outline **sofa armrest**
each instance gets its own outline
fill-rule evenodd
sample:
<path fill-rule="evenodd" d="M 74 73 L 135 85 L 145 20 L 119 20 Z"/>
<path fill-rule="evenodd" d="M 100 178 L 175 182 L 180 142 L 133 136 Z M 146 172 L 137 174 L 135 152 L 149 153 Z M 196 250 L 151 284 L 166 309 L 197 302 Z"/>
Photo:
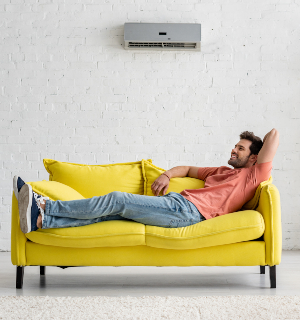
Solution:
<path fill-rule="evenodd" d="M 262 214 L 265 222 L 265 226 L 264 239 L 266 247 L 266 264 L 272 266 L 280 264 L 281 260 L 282 246 L 282 235 L 281 212 L 280 197 L 279 192 L 275 185 L 269 184 L 262 188 L 257 209 L 256 210 Z"/>
<path fill-rule="evenodd" d="M 13 265 L 22 266 L 26 266 L 26 255 L 25 246 L 27 238 L 20 228 L 19 215 L 18 202 L 13 192 L 12 199 L 12 210 L 11 233 L 11 261 Z M 33 191 L 44 196 L 49 197 L 49 199 L 54 201 L 59 200 L 67 201 L 72 200 L 85 199 L 82 195 L 72 188 L 59 182 L 42 180 L 44 181 L 30 182 L 27 183 L 31 185 Z"/>
<path fill-rule="evenodd" d="M 11 261 L 13 265 L 21 266 L 25 266 L 26 265 L 26 261 L 25 246 L 27 239 L 25 235 L 21 230 L 20 226 L 19 215 L 18 202 L 14 193 L 13 191 L 12 197 L 12 201 L 11 232 Z"/>

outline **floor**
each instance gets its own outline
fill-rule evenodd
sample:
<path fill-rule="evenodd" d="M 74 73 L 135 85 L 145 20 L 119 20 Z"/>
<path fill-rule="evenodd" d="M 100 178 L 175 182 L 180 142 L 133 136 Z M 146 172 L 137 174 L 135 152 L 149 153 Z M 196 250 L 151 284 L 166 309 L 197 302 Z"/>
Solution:
<path fill-rule="evenodd" d="M 72 267 L 64 269 L 56 267 L 46 267 L 46 276 L 39 276 L 39 266 L 25 267 L 23 289 L 16 289 L 16 267 L 11 264 L 10 257 L 10 252 L 0 252 L 0 296 L 14 296 L 18 295 L 29 296 L 128 296 L 178 296 L 182 297 L 189 296 L 254 295 L 300 295 L 300 251 L 283 251 L 281 264 L 276 267 L 277 281 L 277 289 L 270 289 L 269 268 L 266 266 L 266 274 L 261 275 L 259 266 L 241 267 Z"/>

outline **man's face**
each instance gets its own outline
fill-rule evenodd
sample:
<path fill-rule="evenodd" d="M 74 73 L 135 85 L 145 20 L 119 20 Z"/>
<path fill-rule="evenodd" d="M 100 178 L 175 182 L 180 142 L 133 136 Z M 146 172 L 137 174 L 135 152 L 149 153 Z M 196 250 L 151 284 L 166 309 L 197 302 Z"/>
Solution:
<path fill-rule="evenodd" d="M 245 139 L 241 139 L 235 146 L 232 150 L 230 160 L 228 160 L 228 164 L 234 167 L 235 168 L 242 168 L 249 167 L 253 165 L 253 161 L 249 160 L 250 158 L 250 147 L 252 143 L 251 141 Z M 251 159 L 253 158 L 251 155 Z"/>

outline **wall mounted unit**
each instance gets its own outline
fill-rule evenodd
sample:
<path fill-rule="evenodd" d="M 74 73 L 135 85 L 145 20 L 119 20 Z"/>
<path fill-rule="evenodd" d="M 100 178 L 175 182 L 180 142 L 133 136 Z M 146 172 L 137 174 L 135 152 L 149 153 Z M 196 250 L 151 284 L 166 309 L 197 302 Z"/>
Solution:
<path fill-rule="evenodd" d="M 177 50 L 200 51 L 201 37 L 201 24 L 185 23 L 124 23 L 124 41 L 125 45 L 124 48 L 128 50 Z"/>

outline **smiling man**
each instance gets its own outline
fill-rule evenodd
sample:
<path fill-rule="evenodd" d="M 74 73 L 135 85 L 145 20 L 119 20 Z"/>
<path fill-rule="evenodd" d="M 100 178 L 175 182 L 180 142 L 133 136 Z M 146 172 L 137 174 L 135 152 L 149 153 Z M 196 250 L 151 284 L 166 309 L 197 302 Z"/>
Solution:
<path fill-rule="evenodd" d="M 251 132 L 245 131 L 240 134 L 240 140 L 231 151 L 231 156 L 227 163 L 233 167 L 233 169 L 226 166 L 216 167 L 176 167 L 164 173 L 170 178 L 186 176 L 200 179 L 205 181 L 204 188 L 185 190 L 180 193 L 186 199 L 194 204 L 205 219 L 209 219 L 240 210 L 245 203 L 252 199 L 259 184 L 264 181 L 268 180 L 271 174 L 272 162 L 279 144 L 279 134 L 276 129 L 272 129 L 269 133 L 266 134 L 263 141 Z M 153 193 L 157 195 L 163 187 L 163 193 L 167 190 L 168 186 L 166 179 L 158 178 L 152 186 Z"/>
<path fill-rule="evenodd" d="M 86 225 L 109 220 L 132 220 L 143 224 L 171 228 L 185 227 L 209 219 L 240 210 L 245 203 L 251 199 L 260 183 L 269 179 L 272 167 L 272 162 L 279 144 L 279 132 L 273 129 L 266 134 L 263 141 L 251 132 L 246 131 L 240 134 L 240 140 L 233 148 L 228 163 L 233 169 L 226 166 L 210 167 L 178 166 L 165 172 L 155 180 L 151 187 L 154 197 L 115 191 L 103 196 L 87 199 L 67 201 L 53 201 L 32 191 L 31 185 L 26 184 L 20 177 L 15 176 L 13 180 L 13 188 L 18 202 L 21 230 L 26 233 L 39 229 L 74 227 Z M 186 189 L 180 193 L 170 192 L 166 194 L 170 180 L 175 177 L 185 177 L 187 176 L 203 180 L 205 184 L 204 188 L 198 189 Z M 159 197 L 161 191 L 163 195 Z"/>

